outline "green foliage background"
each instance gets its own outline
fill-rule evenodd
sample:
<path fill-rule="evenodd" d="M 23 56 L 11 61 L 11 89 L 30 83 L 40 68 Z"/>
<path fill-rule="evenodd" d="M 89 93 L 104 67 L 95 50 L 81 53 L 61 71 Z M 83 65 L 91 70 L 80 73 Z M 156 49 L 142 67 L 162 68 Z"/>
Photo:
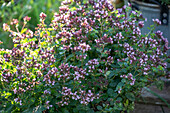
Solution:
<path fill-rule="evenodd" d="M 11 24 L 10 23 L 12 19 L 17 19 L 20 23 L 21 26 L 23 23 L 22 18 L 26 16 L 27 16 L 31 17 L 31 21 L 28 23 L 32 23 L 27 25 L 27 27 L 33 31 L 34 31 L 34 29 L 37 25 L 38 22 L 39 24 L 39 14 L 42 12 L 46 13 L 49 16 L 46 18 L 46 22 L 48 25 L 53 17 L 54 12 L 58 12 L 59 8 L 60 5 L 62 0 L 1 0 L 0 3 L 0 41 L 4 42 L 3 43 L 0 47 L 1 48 L 11 49 L 13 47 L 13 43 L 11 38 L 9 37 L 9 33 L 4 32 L 3 29 L 3 23 Z"/>

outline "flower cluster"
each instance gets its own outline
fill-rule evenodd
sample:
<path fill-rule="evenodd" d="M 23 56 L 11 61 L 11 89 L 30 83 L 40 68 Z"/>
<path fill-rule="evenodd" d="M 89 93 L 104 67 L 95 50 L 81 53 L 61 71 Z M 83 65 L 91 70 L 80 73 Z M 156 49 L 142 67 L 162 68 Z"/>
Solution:
<path fill-rule="evenodd" d="M 112 56 L 109 56 L 107 59 L 107 63 L 110 64 L 112 64 L 114 61 Z"/>
<path fill-rule="evenodd" d="M 15 25 L 18 24 L 18 20 L 17 19 L 13 19 L 11 23 L 11 25 Z"/>
<path fill-rule="evenodd" d="M 62 100 L 62 101 L 55 103 L 62 106 L 67 105 L 70 103 L 71 99 L 75 100 L 79 100 L 80 103 L 86 105 L 90 102 L 91 102 L 95 99 L 98 99 L 99 98 L 99 94 L 95 95 L 93 94 L 91 90 L 88 90 L 88 92 L 84 91 L 80 89 L 78 90 L 80 91 L 76 91 L 73 93 L 70 88 L 66 87 L 63 87 L 62 92 L 59 92 L 63 95 Z"/>
<path fill-rule="evenodd" d="M 40 14 L 40 18 L 43 20 L 45 20 L 46 16 L 46 14 L 42 12 Z"/>
<path fill-rule="evenodd" d="M 20 104 L 21 106 L 22 104 L 22 100 L 18 98 L 15 98 L 14 101 Z"/>
<path fill-rule="evenodd" d="M 30 21 L 31 17 L 26 16 L 26 17 L 23 18 L 24 22 L 26 22 Z"/>
<path fill-rule="evenodd" d="M 3 25 L 3 30 L 5 31 L 9 31 L 10 29 L 9 25 L 5 23 Z"/>
<path fill-rule="evenodd" d="M 158 19 L 152 19 L 152 21 L 158 25 L 161 25 L 161 21 Z"/>
<path fill-rule="evenodd" d="M 90 46 L 84 43 L 80 43 L 82 44 L 79 44 L 78 48 L 84 53 L 86 52 L 84 51 L 89 51 L 91 49 Z"/>
<path fill-rule="evenodd" d="M 97 45 L 99 46 L 104 44 L 107 43 L 113 44 L 113 40 L 110 36 L 109 38 L 105 33 L 104 36 L 99 39 L 95 39 Z"/>
<path fill-rule="evenodd" d="M 48 100 L 47 102 L 45 102 L 47 110 L 48 109 L 54 105 L 49 105 L 50 100 L 49 102 Z"/>
<path fill-rule="evenodd" d="M 96 67 L 99 63 L 97 59 L 93 59 L 87 62 L 89 63 L 86 63 L 86 66 L 88 66 L 88 72 L 94 72 L 95 68 L 95 65 Z"/>
<path fill-rule="evenodd" d="M 86 59 L 87 55 L 77 55 L 76 58 L 81 61 L 84 59 Z"/>
<path fill-rule="evenodd" d="M 128 75 L 121 75 L 120 77 L 124 78 L 125 80 L 125 78 L 129 80 L 130 82 L 131 80 L 130 85 L 134 85 L 136 79 L 135 79 L 131 73 L 126 74 Z"/>
<path fill-rule="evenodd" d="M 152 28 L 153 31 L 146 34 L 142 34 L 140 28 L 144 27 L 144 19 L 142 15 L 139 11 L 132 11 L 129 5 L 119 9 L 114 9 L 112 5 L 106 0 L 90 0 L 86 1 L 80 0 L 65 0 L 59 9 L 59 13 L 55 13 L 54 18 L 48 27 L 45 22 L 47 15 L 43 11 L 40 15 L 40 24 L 38 24 L 35 32 L 25 28 L 27 23 L 31 18 L 27 16 L 25 17 L 22 29 L 18 28 L 20 22 L 14 18 L 10 24 L 15 25 L 16 31 L 11 30 L 9 24 L 3 24 L 4 31 L 10 32 L 14 42 L 14 48 L 11 50 L 0 49 L 0 82 L 2 83 L 0 86 L 0 92 L 2 92 L 0 99 L 4 110 L 8 109 L 8 105 L 14 104 L 15 107 L 9 108 L 17 112 L 22 112 L 28 109 L 27 106 L 33 106 L 33 112 L 38 109 L 41 112 L 96 112 L 116 112 L 129 111 L 132 106 L 135 99 L 134 97 L 140 94 L 140 90 L 147 85 L 159 78 L 159 75 L 165 75 L 165 70 L 167 66 L 166 60 L 167 58 L 167 52 L 170 48 L 168 46 L 168 40 L 163 37 L 163 33 L 159 31 L 154 32 L 154 28 L 161 23 L 156 19 L 152 21 L 156 22 Z M 127 107 L 122 107 L 128 102 Z"/>

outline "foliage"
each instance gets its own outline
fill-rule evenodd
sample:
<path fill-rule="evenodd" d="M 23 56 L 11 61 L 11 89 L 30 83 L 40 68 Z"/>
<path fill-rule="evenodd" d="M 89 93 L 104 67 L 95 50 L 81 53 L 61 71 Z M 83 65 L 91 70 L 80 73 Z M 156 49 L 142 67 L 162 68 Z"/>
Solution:
<path fill-rule="evenodd" d="M 22 18 L 26 16 L 26 15 L 31 17 L 33 18 L 30 22 L 31 24 L 28 23 L 26 27 L 34 31 L 34 29 L 37 25 L 38 22 L 39 24 L 39 15 L 42 11 L 48 15 L 46 22 L 49 24 L 51 21 L 52 16 L 53 18 L 53 13 L 58 12 L 59 9 L 57 8 L 60 6 L 61 0 L 8 0 L 8 2 L 3 0 L 1 0 L 0 3 L 0 36 L 0 40 L 4 42 L 2 45 L 0 45 L 1 48 L 6 48 L 11 49 L 13 46 L 12 40 L 13 39 L 9 38 L 9 34 L 5 32 L 3 32 L 2 25 L 4 23 L 8 23 L 9 25 L 13 18 L 18 19 L 19 22 L 20 20 L 20 24 L 23 25 L 23 23 Z"/>
<path fill-rule="evenodd" d="M 81 112 L 94 113 L 105 112 L 116 113 L 133 110 L 134 106 L 135 97 L 139 95 L 142 88 L 149 85 L 159 77 L 165 74 L 166 63 L 165 61 L 167 57 L 166 52 L 169 48 L 167 39 L 163 37 L 160 31 L 154 32 L 155 27 L 161 23 L 158 19 L 153 19 L 154 23 L 150 28 L 150 32 L 147 34 L 141 34 L 140 28 L 144 27 L 144 19 L 139 11 L 132 11 L 129 6 L 125 6 L 121 9 L 114 10 L 113 6 L 107 0 L 89 0 L 87 3 L 82 1 L 75 0 L 71 2 L 64 1 L 59 9 L 60 13 L 55 13 L 54 18 L 49 26 L 47 25 L 45 20 L 47 15 L 44 13 L 40 13 L 40 22 L 34 33 L 25 27 L 30 18 L 26 16 L 24 19 L 24 25 L 21 30 L 19 27 L 19 21 L 15 19 L 11 22 L 17 30 L 15 31 L 11 30 L 11 26 L 5 23 L 3 25 L 3 29 L 10 32 L 14 42 L 14 48 L 11 50 L 0 49 L 0 56 L 0 106 L 1 112 L 34 112 L 38 113 L 41 112 L 76 113 Z"/>
<path fill-rule="evenodd" d="M 166 3 L 164 4 L 170 5 L 170 0 L 158 0 L 162 3 Z"/>

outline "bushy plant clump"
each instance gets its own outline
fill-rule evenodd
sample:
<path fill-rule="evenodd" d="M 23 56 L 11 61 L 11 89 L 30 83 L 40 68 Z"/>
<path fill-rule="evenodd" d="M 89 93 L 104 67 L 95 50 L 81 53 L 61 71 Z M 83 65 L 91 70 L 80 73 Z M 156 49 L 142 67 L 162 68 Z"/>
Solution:
<path fill-rule="evenodd" d="M 155 24 L 151 26 L 149 34 L 141 34 L 140 28 L 144 27 L 144 19 L 139 11 L 132 11 L 129 6 L 125 6 L 121 9 L 114 10 L 113 6 L 106 0 L 88 0 L 86 3 L 75 0 L 73 2 L 65 1 L 63 2 L 59 13 L 54 14 L 54 19 L 49 26 L 45 24 L 45 19 L 47 15 L 43 13 L 40 14 L 40 20 L 41 22 L 36 29 L 35 33 L 24 27 L 30 19 L 29 17 L 24 17 L 24 25 L 22 29 L 18 29 L 19 22 L 14 19 L 11 23 L 16 26 L 16 31 L 12 31 L 9 25 L 4 24 L 4 30 L 10 32 L 15 44 L 12 50 L 0 49 L 0 106 L 1 112 L 40 112 L 44 111 L 49 112 L 66 113 L 70 112 L 71 113 L 115 112 L 121 112 L 133 110 L 134 106 L 135 97 L 139 95 L 142 88 L 148 85 L 157 79 L 160 75 L 164 75 L 166 66 L 167 65 L 165 61 L 167 57 L 166 52 L 169 48 L 167 39 L 163 37 L 160 31 L 154 32 L 155 27 L 161 23 L 156 19 L 153 20 Z"/>

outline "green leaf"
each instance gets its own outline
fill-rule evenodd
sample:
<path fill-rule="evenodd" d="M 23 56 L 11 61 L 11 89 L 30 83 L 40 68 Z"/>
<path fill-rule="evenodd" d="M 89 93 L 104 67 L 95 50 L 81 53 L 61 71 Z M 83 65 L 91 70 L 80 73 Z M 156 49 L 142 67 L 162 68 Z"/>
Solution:
<path fill-rule="evenodd" d="M 77 8 L 76 7 L 72 7 L 71 10 L 72 11 L 76 10 Z"/>
<path fill-rule="evenodd" d="M 43 113 L 41 112 L 47 109 L 43 106 L 41 105 L 35 108 L 37 109 L 33 112 L 38 113 Z"/>
<path fill-rule="evenodd" d="M 124 109 L 123 108 L 123 107 L 122 103 L 118 103 L 117 105 L 117 109 L 120 110 Z"/>
<path fill-rule="evenodd" d="M 98 105 L 97 108 L 98 110 L 102 110 L 102 106 Z"/>
<path fill-rule="evenodd" d="M 127 73 L 127 69 L 122 69 L 121 71 L 125 73 Z"/>
<path fill-rule="evenodd" d="M 92 109 L 91 109 L 86 112 L 88 113 L 94 113 L 96 112 Z"/>
<path fill-rule="evenodd" d="M 78 113 L 78 109 L 77 108 L 73 108 L 73 113 Z"/>
<path fill-rule="evenodd" d="M 40 34 L 40 38 L 41 36 L 42 38 L 45 33 L 43 30 Z"/>
<path fill-rule="evenodd" d="M 105 111 L 110 112 L 111 112 L 113 108 L 106 108 Z"/>
<path fill-rule="evenodd" d="M 116 76 L 115 71 L 110 71 L 110 75 L 109 73 L 108 78 L 111 79 L 115 74 Z"/>
<path fill-rule="evenodd" d="M 157 68 L 153 67 L 152 68 L 153 72 L 158 73 L 158 72 Z"/>
<path fill-rule="evenodd" d="M 124 63 L 122 62 L 118 62 L 118 63 L 121 67 Z"/>
<path fill-rule="evenodd" d="M 105 53 L 102 53 L 101 56 L 103 57 L 107 57 L 109 55 Z"/>
<path fill-rule="evenodd" d="M 115 87 L 117 84 L 118 83 L 114 80 L 113 79 L 109 85 L 111 87 Z"/>
<path fill-rule="evenodd" d="M 68 113 L 70 112 L 66 109 L 62 110 L 65 112 L 62 113 Z"/>
<path fill-rule="evenodd" d="M 114 92 L 113 89 L 109 88 L 107 91 L 107 93 L 109 96 L 113 96 Z"/>
<path fill-rule="evenodd" d="M 153 51 L 151 50 L 147 50 L 147 53 L 153 53 Z"/>
<path fill-rule="evenodd" d="M 112 71 L 107 71 L 106 74 L 107 77 L 111 72 Z"/>
<path fill-rule="evenodd" d="M 153 26 L 155 25 L 150 25 L 151 28 L 155 27 Z"/>
<path fill-rule="evenodd" d="M 129 59 L 128 57 L 126 58 L 125 59 L 126 62 L 130 60 Z"/>
<path fill-rule="evenodd" d="M 67 61 L 74 57 L 74 54 L 70 54 L 66 59 Z"/>
<path fill-rule="evenodd" d="M 170 58 L 169 59 L 168 57 L 167 62 L 170 63 Z"/>
<path fill-rule="evenodd" d="M 60 56 L 61 55 L 65 53 L 64 49 L 63 51 L 59 52 Z"/>
<path fill-rule="evenodd" d="M 127 107 L 129 103 L 129 102 L 128 98 L 124 104 L 125 107 Z"/>
<path fill-rule="evenodd" d="M 22 34 L 27 31 L 27 28 L 25 28 L 21 31 L 21 35 Z"/>
<path fill-rule="evenodd" d="M 108 98 L 108 94 L 104 93 L 106 94 L 103 94 L 102 98 L 103 100 L 107 100 Z"/>
<path fill-rule="evenodd" d="M 162 90 L 164 86 L 164 81 L 160 80 L 159 80 L 154 83 L 158 89 Z"/>
<path fill-rule="evenodd" d="M 33 113 L 33 108 L 31 107 L 27 109 L 22 112 L 23 113 Z"/>
<path fill-rule="evenodd" d="M 121 82 L 126 83 L 126 79 L 122 79 Z"/>
<path fill-rule="evenodd" d="M 158 69 L 162 71 L 163 70 L 165 69 L 160 65 L 159 64 Z"/>
<path fill-rule="evenodd" d="M 152 28 L 148 27 L 146 28 L 149 30 Z"/>
<path fill-rule="evenodd" d="M 88 113 L 84 110 L 80 110 L 79 113 Z"/>
<path fill-rule="evenodd" d="M 126 62 L 124 62 L 124 66 L 127 67 L 128 67 L 128 63 Z"/>
<path fill-rule="evenodd" d="M 116 68 L 118 68 L 120 66 L 112 64 L 111 63 L 111 67 Z"/>
<path fill-rule="evenodd" d="M 96 49 L 98 52 L 102 52 L 102 48 L 98 48 Z"/>
<path fill-rule="evenodd" d="M 170 68 L 167 68 L 168 71 L 170 71 Z"/>
<path fill-rule="evenodd" d="M 125 84 L 121 82 L 119 83 L 118 83 L 117 87 L 120 88 Z"/>
<path fill-rule="evenodd" d="M 131 101 L 135 101 L 135 97 L 133 93 L 126 93 L 125 96 Z"/>
<path fill-rule="evenodd" d="M 7 112 L 11 112 L 11 111 L 14 106 L 12 105 L 5 111 Z"/>
<path fill-rule="evenodd" d="M 148 81 L 146 77 L 142 76 L 141 75 L 140 80 L 143 82 L 147 82 Z"/>
<path fill-rule="evenodd" d="M 122 101 L 122 99 L 123 98 L 119 97 L 115 100 L 120 101 Z"/>
<path fill-rule="evenodd" d="M 77 110 L 81 110 L 85 107 L 81 104 L 80 104 L 79 105 L 78 104 L 76 108 Z"/>
<path fill-rule="evenodd" d="M 99 33 L 98 30 L 93 29 L 93 30 L 95 33 Z"/>

